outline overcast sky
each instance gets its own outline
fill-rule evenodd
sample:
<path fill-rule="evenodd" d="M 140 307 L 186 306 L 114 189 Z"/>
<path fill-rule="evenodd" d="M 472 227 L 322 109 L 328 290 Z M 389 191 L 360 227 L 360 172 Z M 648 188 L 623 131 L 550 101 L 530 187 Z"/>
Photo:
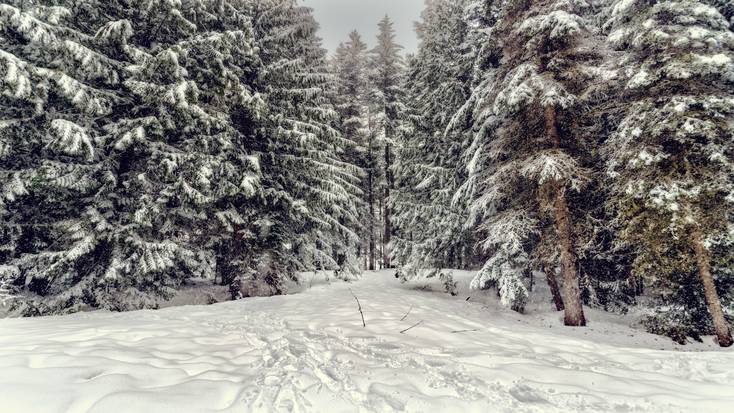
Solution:
<path fill-rule="evenodd" d="M 332 53 L 340 43 L 348 39 L 348 33 L 355 29 L 361 33 L 367 45 L 374 46 L 377 29 L 377 23 L 387 13 L 394 22 L 398 42 L 404 47 L 407 52 L 413 52 L 417 50 L 417 39 L 413 29 L 413 23 L 419 20 L 420 14 L 424 6 L 424 0 L 304 0 L 304 4 L 314 9 L 314 15 L 321 26 L 320 35 L 324 40 L 324 46 Z"/>

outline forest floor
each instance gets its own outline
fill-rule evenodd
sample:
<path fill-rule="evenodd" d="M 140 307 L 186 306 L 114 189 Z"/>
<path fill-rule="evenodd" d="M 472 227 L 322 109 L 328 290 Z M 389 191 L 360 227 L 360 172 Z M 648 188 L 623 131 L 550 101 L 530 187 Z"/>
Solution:
<path fill-rule="evenodd" d="M 294 295 L 269 298 L 257 298 L 205 306 L 183 306 L 127 313 L 92 312 L 61 317 L 0 320 L 0 411 L 4 413 L 163 412 L 707 412 L 722 412 L 734 406 L 734 350 L 719 350 L 708 336 L 704 342 L 681 346 L 630 327 L 627 319 L 588 309 L 589 328 L 571 329 L 561 326 L 561 314 L 548 310 L 547 296 L 530 303 L 527 316 L 500 309 L 492 293 L 467 291 L 470 273 L 457 272 L 458 296 L 443 294 L 439 280 L 400 284 L 389 271 L 366 273 L 361 282 L 326 282 L 321 275 L 306 275 L 306 284 L 315 284 Z M 363 327 L 353 294 L 359 298 L 367 326 Z"/>

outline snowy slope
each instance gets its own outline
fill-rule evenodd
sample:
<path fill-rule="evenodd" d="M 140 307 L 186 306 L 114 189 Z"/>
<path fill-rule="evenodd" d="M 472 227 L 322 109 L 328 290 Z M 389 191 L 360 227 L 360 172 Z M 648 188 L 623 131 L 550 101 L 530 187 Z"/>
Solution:
<path fill-rule="evenodd" d="M 734 351 L 715 351 L 712 343 L 685 348 L 688 352 L 649 348 L 654 345 L 673 348 L 667 341 L 605 321 L 593 323 L 596 313 L 590 312 L 591 327 L 572 331 L 561 327 L 556 314 L 521 316 L 495 308 L 492 297 L 477 293 L 455 297 L 428 291 L 430 284 L 401 285 L 387 272 L 366 274 L 361 282 L 322 284 L 295 295 L 224 303 L 211 306 L 193 306 L 119 314 L 99 312 L 62 317 L 0 321 L 0 413 L 50 412 L 366 412 L 724 412 L 734 406 Z M 368 325 L 364 329 L 350 289 L 360 298 Z M 400 331 L 422 322 L 404 333 Z"/>

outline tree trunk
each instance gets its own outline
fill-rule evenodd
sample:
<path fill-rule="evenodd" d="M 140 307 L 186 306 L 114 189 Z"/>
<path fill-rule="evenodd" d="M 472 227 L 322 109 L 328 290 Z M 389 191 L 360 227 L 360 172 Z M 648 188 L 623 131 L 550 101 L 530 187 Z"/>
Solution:
<path fill-rule="evenodd" d="M 546 276 L 546 279 L 550 289 L 555 306 L 557 311 L 562 311 L 565 309 L 563 301 L 556 277 L 555 270 L 548 264 L 543 264 L 543 270 Z"/>
<path fill-rule="evenodd" d="M 730 347 L 734 342 L 732 338 L 731 330 L 725 318 L 718 293 L 711 273 L 709 252 L 703 241 L 703 236 L 700 230 L 695 230 L 691 240 L 697 263 L 699 275 L 703 284 L 706 302 L 710 314 L 712 318 L 719 345 L 722 347 Z"/>
<path fill-rule="evenodd" d="M 371 272 L 375 270 L 375 249 L 374 218 L 374 204 L 373 181 L 373 173 L 371 169 L 368 173 L 368 193 L 369 215 L 368 219 L 369 235 L 369 261 L 368 268 Z"/>
<path fill-rule="evenodd" d="M 563 279 L 563 301 L 565 309 L 564 323 L 568 326 L 585 326 L 586 322 L 582 306 L 575 252 L 574 248 L 571 218 L 565 192 L 565 185 L 557 180 L 552 186 L 554 200 L 553 205 L 556 230 L 559 242 L 561 261 L 561 272 Z M 561 149 L 561 144 L 560 134 L 557 125 L 557 115 L 555 106 L 550 105 L 545 108 L 546 133 L 554 148 Z"/>
<path fill-rule="evenodd" d="M 378 258 L 378 268 L 382 271 L 384 264 L 383 258 L 384 256 L 384 244 L 383 229 L 382 225 L 379 225 L 379 229 L 377 234 L 377 238 L 380 242 L 379 247 L 377 251 Z M 378 203 L 378 211 L 377 211 L 379 219 L 381 220 L 383 216 L 383 198 L 380 197 Z"/>
<path fill-rule="evenodd" d="M 556 185 L 554 208 L 556 225 L 556 229 L 560 243 L 561 267 L 561 271 L 563 279 L 563 297 L 565 312 L 564 323 L 568 326 L 585 326 L 586 322 L 582 306 L 575 252 L 573 249 L 573 241 L 571 227 L 570 216 L 564 190 L 560 185 Z"/>
<path fill-rule="evenodd" d="M 560 134 L 557 125 L 557 118 L 556 109 L 554 105 L 550 105 L 545 108 L 546 132 L 548 137 L 552 144 L 554 148 L 559 149 L 561 146 Z"/>
<path fill-rule="evenodd" d="M 394 184 L 394 180 L 392 176 L 391 167 L 392 163 L 391 156 L 391 151 L 390 144 L 386 142 L 385 149 L 385 168 L 386 186 L 385 193 L 384 216 L 383 215 L 384 222 L 383 245 L 383 260 L 385 268 L 392 268 L 390 255 L 391 253 L 389 246 L 391 239 L 392 227 L 390 217 L 390 209 L 388 201 L 391 194 L 391 190 Z"/>

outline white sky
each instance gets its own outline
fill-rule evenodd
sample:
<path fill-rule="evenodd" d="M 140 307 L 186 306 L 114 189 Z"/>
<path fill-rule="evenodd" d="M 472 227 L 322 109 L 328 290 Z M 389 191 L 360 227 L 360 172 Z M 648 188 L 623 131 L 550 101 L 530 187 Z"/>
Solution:
<path fill-rule="evenodd" d="M 355 29 L 362 34 L 363 40 L 370 46 L 374 45 L 378 22 L 385 14 L 389 15 L 394 22 L 398 42 L 404 47 L 406 52 L 413 52 L 417 50 L 417 39 L 413 29 L 415 21 L 419 20 L 420 14 L 424 7 L 424 0 L 304 0 L 305 5 L 314 9 L 314 14 L 321 27 L 319 35 L 323 38 L 325 47 L 331 52 L 335 50 L 339 43 L 347 40 L 349 32 Z"/>

